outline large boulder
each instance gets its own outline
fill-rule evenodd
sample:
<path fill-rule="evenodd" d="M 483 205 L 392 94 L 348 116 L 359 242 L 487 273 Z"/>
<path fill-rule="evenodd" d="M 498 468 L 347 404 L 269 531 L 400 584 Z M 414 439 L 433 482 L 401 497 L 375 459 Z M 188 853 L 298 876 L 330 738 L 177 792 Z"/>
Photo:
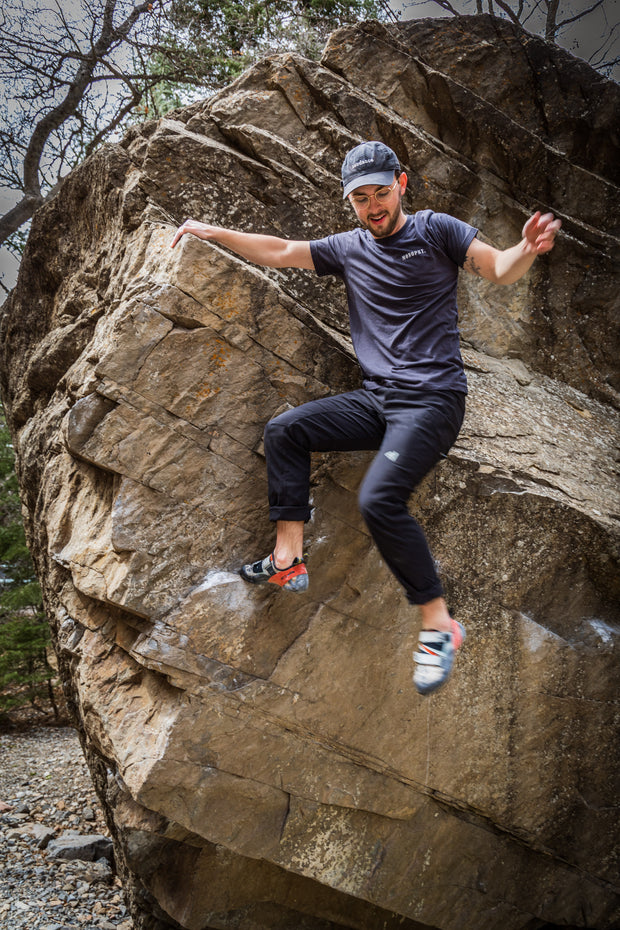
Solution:
<path fill-rule="evenodd" d="M 618 925 L 618 715 L 616 673 L 620 625 L 618 555 L 620 507 L 614 450 L 618 434 L 617 246 L 618 88 L 562 51 L 497 20 L 487 16 L 344 28 L 333 35 L 319 64 L 289 55 L 266 59 L 217 96 L 136 128 L 120 144 L 104 146 L 67 178 L 58 195 L 35 215 L 17 286 L 5 306 L 2 333 L 2 394 L 13 431 L 28 531 L 67 692 L 111 829 L 136 927 L 199 930 L 380 930 L 532 930 L 551 925 L 608 929 Z M 451 682 L 433 697 L 419 697 L 410 682 L 418 618 L 378 557 L 357 510 L 356 494 L 369 454 L 316 456 L 312 475 L 314 514 L 307 534 L 311 587 L 306 597 L 248 587 L 236 573 L 243 560 L 265 554 L 274 538 L 267 516 L 262 430 L 267 419 L 283 408 L 360 383 L 347 334 L 345 294 L 340 284 L 303 272 L 259 270 L 217 246 L 186 237 L 171 251 L 172 230 L 186 217 L 302 239 L 348 228 L 355 218 L 342 204 L 338 170 L 346 150 L 365 138 L 381 138 L 395 149 L 411 179 L 408 207 L 448 211 L 473 223 L 499 248 L 515 243 L 530 212 L 551 209 L 564 221 L 556 247 L 518 285 L 501 289 L 464 274 L 460 292 L 463 350 L 470 386 L 467 417 L 458 443 L 411 500 L 429 535 L 453 608 L 470 633 Z"/>

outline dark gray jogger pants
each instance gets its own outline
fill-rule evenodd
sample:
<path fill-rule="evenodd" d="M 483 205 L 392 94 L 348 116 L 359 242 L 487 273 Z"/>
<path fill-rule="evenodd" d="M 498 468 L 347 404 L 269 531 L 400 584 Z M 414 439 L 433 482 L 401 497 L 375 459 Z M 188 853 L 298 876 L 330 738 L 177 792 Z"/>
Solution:
<path fill-rule="evenodd" d="M 383 559 L 404 588 L 409 602 L 420 605 L 444 593 L 423 530 L 408 510 L 408 500 L 413 490 L 441 457 L 446 455 L 458 436 L 465 412 L 465 394 L 448 391 L 426 393 L 382 386 L 319 399 L 302 405 L 271 420 L 265 428 L 265 450 L 267 459 L 270 513 L 270 520 L 306 521 L 310 518 L 309 495 L 310 457 L 311 452 L 379 450 L 365 476 L 359 491 L 360 510 Z"/>

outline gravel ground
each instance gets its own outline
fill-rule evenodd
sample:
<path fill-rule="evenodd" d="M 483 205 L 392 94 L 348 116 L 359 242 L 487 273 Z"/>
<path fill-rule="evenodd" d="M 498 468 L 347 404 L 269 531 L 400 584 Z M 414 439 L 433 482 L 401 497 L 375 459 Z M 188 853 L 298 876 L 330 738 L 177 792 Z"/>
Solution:
<path fill-rule="evenodd" d="M 94 834 L 109 836 L 75 731 L 69 728 L 37 728 L 16 734 L 0 734 L 0 929 L 5 930 L 131 930 L 133 925 L 124 903 L 120 883 L 105 859 L 94 861 L 52 859 L 52 851 L 58 837 L 70 832 L 86 838 Z"/>

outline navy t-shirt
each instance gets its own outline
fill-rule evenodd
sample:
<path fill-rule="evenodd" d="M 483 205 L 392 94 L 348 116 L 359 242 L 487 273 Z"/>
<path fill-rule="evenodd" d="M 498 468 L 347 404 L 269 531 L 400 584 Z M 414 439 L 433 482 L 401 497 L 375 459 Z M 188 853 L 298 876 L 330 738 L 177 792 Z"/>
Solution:
<path fill-rule="evenodd" d="M 456 298 L 458 269 L 463 265 L 467 249 L 478 231 L 474 227 L 446 214 L 425 210 L 409 216 L 401 229 L 389 237 L 375 239 L 369 231 L 360 228 L 311 241 L 310 246 L 315 269 L 319 275 L 335 274 L 343 278 L 347 289 L 351 334 L 354 348 L 366 382 L 378 382 L 426 390 L 452 390 L 467 393 L 467 384 L 460 352 Z"/>

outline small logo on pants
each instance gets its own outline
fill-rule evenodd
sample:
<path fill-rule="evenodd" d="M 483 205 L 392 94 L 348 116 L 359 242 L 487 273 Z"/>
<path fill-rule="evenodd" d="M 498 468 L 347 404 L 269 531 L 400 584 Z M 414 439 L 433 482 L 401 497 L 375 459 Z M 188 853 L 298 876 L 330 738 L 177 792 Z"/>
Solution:
<path fill-rule="evenodd" d="M 398 460 L 399 456 L 399 452 L 395 451 L 389 451 L 383 454 L 385 454 L 385 455 L 390 461 L 395 462 Z"/>

